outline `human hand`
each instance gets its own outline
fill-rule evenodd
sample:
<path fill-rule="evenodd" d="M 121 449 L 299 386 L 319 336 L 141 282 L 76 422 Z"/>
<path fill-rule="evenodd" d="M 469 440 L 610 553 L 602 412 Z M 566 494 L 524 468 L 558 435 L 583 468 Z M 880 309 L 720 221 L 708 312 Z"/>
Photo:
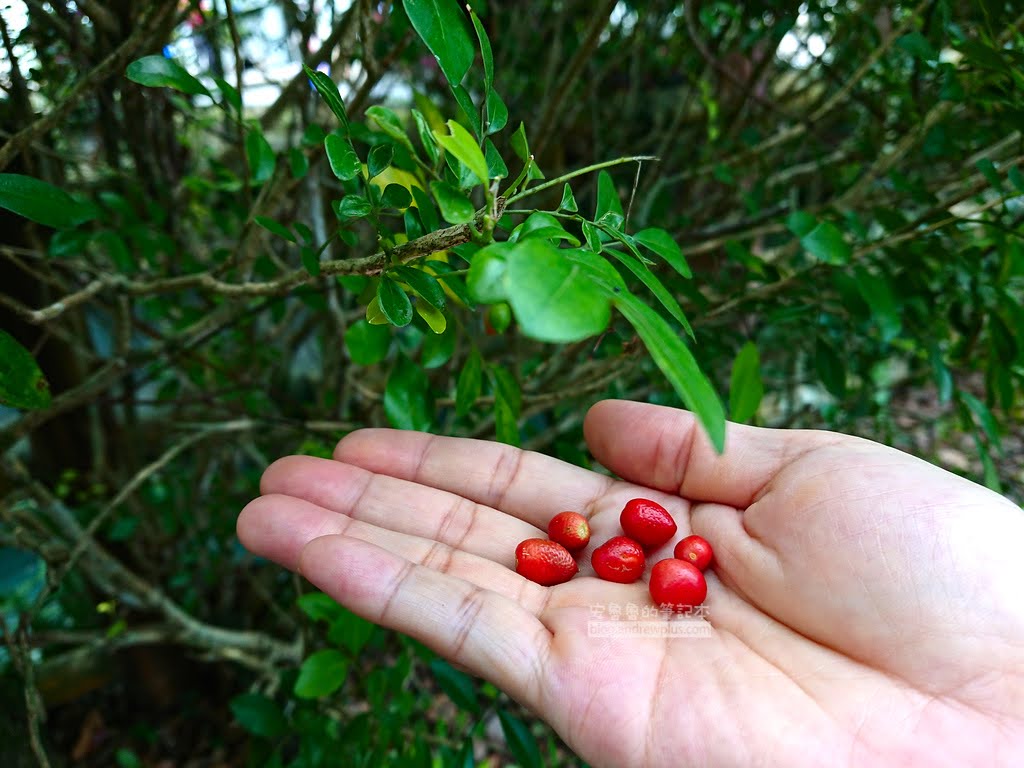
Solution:
<path fill-rule="evenodd" d="M 552 725 L 573 750 L 594 766 L 727 765 L 1024 765 L 1024 556 L 1024 512 L 996 494 L 908 455 L 872 442 L 828 432 L 772 430 L 729 425 L 724 456 L 716 456 L 691 414 L 670 408 L 607 400 L 591 409 L 584 430 L 594 457 L 622 480 L 500 444 L 389 430 L 361 430 L 341 440 L 332 460 L 295 456 L 276 461 L 262 476 L 261 494 L 241 512 L 237 531 L 246 548 L 291 569 L 361 616 L 414 637 L 449 659 L 497 685 Z M 619 531 L 618 515 L 628 498 L 651 497 L 669 509 L 679 525 L 678 536 L 648 558 L 648 569 L 692 531 L 709 540 L 716 551 L 706 603 L 710 630 L 702 637 L 593 637 L 588 634 L 592 606 L 650 604 L 645 581 L 623 585 L 597 580 L 589 566 L 589 552 Z M 544 536 L 548 519 L 561 510 L 578 510 L 590 518 L 593 541 L 580 559 L 581 575 L 557 587 L 543 588 L 514 573 L 514 546 L 527 537 Z"/>

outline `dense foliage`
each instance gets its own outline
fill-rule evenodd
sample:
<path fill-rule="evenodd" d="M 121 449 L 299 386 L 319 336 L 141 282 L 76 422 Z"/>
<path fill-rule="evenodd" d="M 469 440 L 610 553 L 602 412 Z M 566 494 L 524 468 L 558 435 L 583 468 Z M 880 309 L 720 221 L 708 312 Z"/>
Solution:
<path fill-rule="evenodd" d="M 238 765 L 467 765 L 510 758 L 522 766 L 574 762 L 554 736 L 493 687 L 471 679 L 411 640 L 382 631 L 239 547 L 233 525 L 268 463 L 289 452 L 329 455 L 335 440 L 357 427 L 380 425 L 502 440 L 589 466 L 580 428 L 588 404 L 610 395 L 690 407 L 719 445 L 725 420 L 851 430 L 943 462 L 1019 499 L 1023 474 L 1018 423 L 1024 382 L 1024 141 L 1024 17 L 1013 1 L 926 0 L 916 5 L 844 2 L 480 1 L 318 2 L 60 0 L 0 7 L 0 596 L 6 648 L 1 659 L 4 707 L 0 759 L 6 766 L 75 758 L 80 764 L 135 766 L 165 759 Z"/>

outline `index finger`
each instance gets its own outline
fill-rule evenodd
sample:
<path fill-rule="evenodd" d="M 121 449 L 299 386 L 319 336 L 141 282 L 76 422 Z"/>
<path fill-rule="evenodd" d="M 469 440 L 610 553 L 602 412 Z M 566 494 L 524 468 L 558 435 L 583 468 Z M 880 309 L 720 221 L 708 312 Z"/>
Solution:
<path fill-rule="evenodd" d="M 457 494 L 476 502 L 515 516 L 545 530 L 552 516 L 561 510 L 578 510 L 589 516 L 596 512 L 600 501 L 616 483 L 613 479 L 551 457 L 499 443 L 473 439 L 438 436 L 416 432 L 386 429 L 364 429 L 352 433 L 341 440 L 334 451 L 334 459 L 381 474 L 388 475 Z"/>

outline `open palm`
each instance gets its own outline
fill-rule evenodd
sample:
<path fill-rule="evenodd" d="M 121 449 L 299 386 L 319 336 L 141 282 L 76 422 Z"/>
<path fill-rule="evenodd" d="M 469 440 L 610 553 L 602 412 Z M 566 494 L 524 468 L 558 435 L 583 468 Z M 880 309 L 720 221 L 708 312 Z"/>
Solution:
<path fill-rule="evenodd" d="M 905 454 L 867 441 L 826 432 L 768 430 L 730 425 L 724 456 L 714 454 L 689 412 L 634 403 L 606 400 L 588 413 L 585 433 L 593 454 L 621 480 L 500 444 L 388 430 L 362 430 L 342 439 L 332 460 L 293 456 L 274 463 L 263 476 L 261 493 L 240 515 L 238 533 L 246 548 L 297 571 L 357 614 L 420 639 L 449 659 L 499 686 L 550 723 L 575 751 L 595 766 L 720 765 L 1024 765 L 1024 546 L 1024 514 L 1004 498 Z M 617 519 L 625 501 L 638 496 L 656 499 L 672 512 L 679 526 L 678 539 L 694 531 L 712 542 L 717 557 L 709 578 L 705 632 L 691 636 L 610 636 L 592 632 L 594 616 L 612 607 L 651 605 L 645 581 L 625 586 L 597 580 L 589 566 L 590 549 L 620 532 Z M 548 519 L 561 510 L 578 510 L 590 518 L 593 534 L 576 579 L 554 588 L 540 587 L 514 573 L 515 544 L 544 532 Z M 673 541 L 649 556 L 649 566 L 672 553 Z"/>

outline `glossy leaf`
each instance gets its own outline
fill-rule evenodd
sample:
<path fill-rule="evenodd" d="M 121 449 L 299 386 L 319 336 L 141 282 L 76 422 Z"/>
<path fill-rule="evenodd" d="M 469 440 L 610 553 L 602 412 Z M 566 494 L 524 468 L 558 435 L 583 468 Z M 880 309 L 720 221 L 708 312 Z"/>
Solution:
<path fill-rule="evenodd" d="M 320 698 L 336 691 L 346 680 L 350 663 L 340 651 L 333 649 L 323 649 L 313 653 L 302 664 L 292 692 L 299 698 L 304 699 Z"/>
<path fill-rule="evenodd" d="M 385 107 L 379 105 L 375 105 L 366 109 L 366 117 L 374 121 L 382 132 L 406 148 L 410 153 L 414 153 L 414 149 L 397 114 Z"/>
<path fill-rule="evenodd" d="M 423 370 L 405 357 L 400 357 L 389 377 L 386 385 L 383 404 L 385 413 L 390 424 L 395 428 L 412 430 L 427 431 L 432 426 L 433 406 L 429 391 L 429 382 Z"/>
<path fill-rule="evenodd" d="M 370 202 L 363 195 L 354 194 L 347 195 L 340 201 L 336 205 L 335 212 L 339 219 L 344 221 L 366 217 L 371 213 L 372 209 Z"/>
<path fill-rule="evenodd" d="M 376 629 L 376 625 L 343 607 L 339 606 L 339 613 L 330 621 L 327 635 L 329 641 L 345 648 L 353 657 L 357 656 L 368 643 Z"/>
<path fill-rule="evenodd" d="M 401 210 L 408 208 L 412 202 L 412 196 L 407 188 L 399 184 L 392 183 L 387 185 L 382 194 L 381 199 L 381 204 L 385 207 L 395 208 Z"/>
<path fill-rule="evenodd" d="M 447 319 L 443 313 L 435 307 L 425 302 L 417 302 L 414 307 L 415 312 L 420 316 L 427 325 L 434 335 L 443 335 L 447 327 Z"/>
<path fill-rule="evenodd" d="M 450 134 L 442 131 L 434 131 L 435 137 L 440 145 L 466 166 L 483 183 L 487 183 L 488 175 L 486 160 L 480 147 L 470 133 L 458 123 L 450 119 L 447 124 Z"/>
<path fill-rule="evenodd" d="M 482 360 L 478 350 L 474 348 L 467 358 L 458 377 L 456 391 L 456 416 L 463 417 L 467 415 L 480 395 L 482 387 Z"/>
<path fill-rule="evenodd" d="M 429 303 L 441 311 L 445 308 L 445 298 L 443 290 L 436 278 L 423 270 L 407 266 L 398 266 L 393 271 L 396 276 L 411 287 L 414 291 Z"/>
<path fill-rule="evenodd" d="M 601 170 L 598 175 L 598 191 L 597 204 L 594 218 L 595 222 L 600 221 L 606 214 L 611 213 L 624 218 L 624 213 L 621 201 L 613 179 L 606 170 Z"/>
<path fill-rule="evenodd" d="M 336 85 L 330 76 L 304 65 L 303 69 L 314 87 L 339 121 L 345 133 L 349 131 L 348 117 L 344 102 Z"/>
<path fill-rule="evenodd" d="M 271 218 L 262 216 L 255 216 L 254 220 L 256 224 L 281 238 L 293 243 L 297 242 L 295 236 L 288 227 Z"/>
<path fill-rule="evenodd" d="M 287 722 L 279 706 L 271 699 L 263 695 L 255 693 L 244 693 L 233 698 L 230 703 L 231 710 L 237 722 L 247 731 L 257 736 L 272 740 L 280 737 L 288 730 Z"/>
<path fill-rule="evenodd" d="M 506 253 L 507 279 L 505 283 L 509 301 L 521 329 L 525 335 L 542 341 L 557 342 L 573 342 L 598 334 L 607 327 L 610 317 L 610 305 L 608 296 L 583 274 L 579 266 L 566 259 L 559 250 L 543 240 L 532 239 L 517 244 Z"/>
<path fill-rule="evenodd" d="M 452 86 L 458 85 L 463 79 L 473 62 L 475 51 L 465 23 L 465 17 L 457 0 L 405 0 L 404 9 L 414 29 L 435 57 L 445 77 Z"/>
<path fill-rule="evenodd" d="M 724 450 L 725 432 L 725 413 L 721 402 L 711 384 L 700 369 L 689 348 L 659 314 L 638 299 L 628 294 L 616 296 L 615 304 L 637 332 L 656 363 L 687 407 L 693 411 L 703 426 L 716 450 L 720 453 Z"/>
<path fill-rule="evenodd" d="M 480 112 L 473 100 L 468 90 L 462 85 L 452 86 L 452 92 L 454 97 L 471 129 L 476 136 L 482 136 L 482 128 Z"/>
<path fill-rule="evenodd" d="M 507 107 L 501 97 L 495 90 L 491 89 L 488 94 L 487 101 L 487 123 L 486 134 L 491 135 L 497 133 L 504 129 L 507 124 L 509 115 Z"/>
<path fill-rule="evenodd" d="M 44 408 L 50 406 L 51 400 L 49 385 L 33 356 L 10 335 L 0 329 L 0 404 L 27 410 Z"/>
<path fill-rule="evenodd" d="M 412 112 L 417 129 L 418 135 L 425 153 L 430 164 L 436 163 L 439 157 L 438 147 L 426 117 L 419 110 L 413 109 Z"/>
<path fill-rule="evenodd" d="M 257 129 L 252 129 L 247 134 L 245 140 L 246 150 L 252 181 L 256 183 L 262 183 L 271 178 L 275 170 L 276 159 L 273 149 L 261 131 Z"/>
<path fill-rule="evenodd" d="M 360 176 L 362 169 L 360 161 L 350 141 L 347 139 L 332 133 L 327 135 L 324 140 L 324 144 L 330 166 L 332 171 L 336 177 L 344 181 L 352 180 Z"/>
<path fill-rule="evenodd" d="M 561 201 L 557 209 L 574 213 L 578 211 L 578 207 L 572 190 L 568 183 L 565 183 Z"/>
<path fill-rule="evenodd" d="M 474 714 L 478 713 L 480 709 L 474 679 L 468 675 L 456 669 L 442 659 L 435 659 L 429 664 L 435 680 L 440 687 L 461 710 Z"/>
<path fill-rule="evenodd" d="M 300 256 L 303 266 L 311 276 L 316 277 L 320 275 L 321 269 L 320 257 L 314 249 L 307 246 L 303 246 L 300 251 Z"/>
<path fill-rule="evenodd" d="M 742 348 L 733 362 L 730 380 L 729 402 L 731 420 L 740 423 L 746 423 L 756 414 L 764 393 L 764 387 L 760 371 L 760 360 L 757 346 L 749 340 Z"/>
<path fill-rule="evenodd" d="M 684 278 L 692 278 L 692 272 L 677 243 L 665 230 L 657 228 L 648 228 L 631 235 L 635 241 L 659 256 Z"/>
<path fill-rule="evenodd" d="M 509 170 L 503 159 L 494 144 L 492 140 L 489 138 L 485 140 L 484 151 L 488 175 L 491 180 L 507 178 L 509 174 Z"/>
<path fill-rule="evenodd" d="M 386 276 L 382 276 L 378 284 L 377 297 L 382 312 L 390 323 L 398 327 L 404 327 L 411 322 L 413 313 L 410 300 L 403 289 L 394 281 Z"/>
<path fill-rule="evenodd" d="M 510 145 L 517 156 L 525 163 L 529 161 L 530 157 L 529 143 L 526 134 L 524 123 L 520 122 L 519 126 L 513 134 L 510 140 Z"/>
<path fill-rule="evenodd" d="M 391 333 L 387 327 L 372 324 L 363 318 L 352 323 L 345 332 L 345 345 L 353 362 L 359 365 L 372 365 L 384 359 L 389 351 L 391 339 Z"/>
<path fill-rule="evenodd" d="M 131 62 L 128 66 L 126 72 L 126 77 L 130 80 L 146 87 L 167 87 L 191 95 L 210 95 L 206 87 L 174 60 L 160 55 L 150 55 Z"/>
<path fill-rule="evenodd" d="M 543 763 L 537 741 L 524 722 L 503 709 L 499 709 L 498 713 L 500 724 L 510 751 L 518 764 L 524 768 L 543 768 Z"/>
<path fill-rule="evenodd" d="M 466 224 L 474 220 L 476 209 L 470 200 L 456 188 L 446 182 L 435 181 L 431 183 L 431 190 L 440 210 L 442 217 L 451 224 Z"/>
<path fill-rule="evenodd" d="M 367 163 L 368 169 L 368 178 L 372 179 L 380 174 L 390 167 L 394 156 L 394 149 L 393 145 L 387 144 L 380 144 L 373 147 L 369 154 Z"/>
<path fill-rule="evenodd" d="M 8 173 L 0 173 L 0 207 L 39 224 L 61 230 L 70 229 L 97 217 L 98 210 L 92 206 L 79 202 L 58 187 L 30 176 Z"/>

